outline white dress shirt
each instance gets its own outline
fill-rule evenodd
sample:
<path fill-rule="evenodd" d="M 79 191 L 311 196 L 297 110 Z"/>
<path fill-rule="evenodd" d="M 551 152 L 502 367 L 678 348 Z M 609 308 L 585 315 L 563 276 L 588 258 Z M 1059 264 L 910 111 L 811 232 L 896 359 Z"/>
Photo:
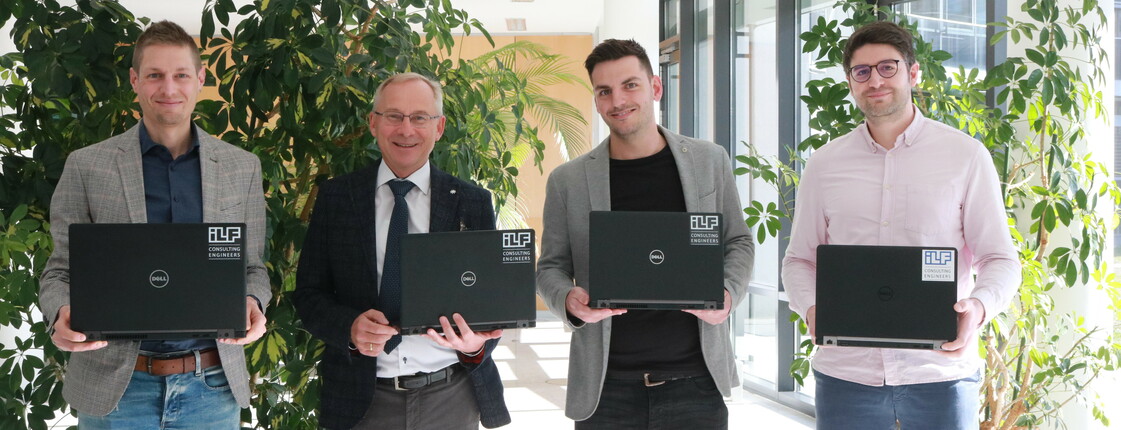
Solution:
<path fill-rule="evenodd" d="M 421 372 L 433 372 L 458 362 L 458 357 L 455 350 L 440 346 L 430 339 L 421 335 L 403 336 L 400 345 L 389 353 L 382 352 L 377 359 L 377 376 L 382 379 L 405 375 L 411 375 Z M 387 235 L 394 205 L 394 195 L 387 183 L 397 178 L 383 161 L 378 169 L 375 199 L 378 285 L 380 289 Z M 430 196 L 431 184 L 430 163 L 426 163 L 406 179 L 417 185 L 404 196 L 409 206 L 409 219 L 408 234 L 429 232 L 431 208 Z"/>
<path fill-rule="evenodd" d="M 819 244 L 923 246 L 953 247 L 959 250 L 958 299 L 976 298 L 984 305 L 986 322 L 1008 307 L 1022 280 L 1017 250 L 1012 243 L 999 184 L 991 156 L 980 142 L 949 126 L 926 118 L 915 108 L 915 118 L 889 151 L 872 140 L 866 124 L 818 149 L 808 161 L 798 189 L 790 242 L 783 262 L 782 277 L 792 310 L 803 316 L 816 302 L 816 249 Z M 829 376 L 871 386 L 916 384 L 954 380 L 972 376 L 982 364 L 974 349 L 957 359 L 932 351 L 842 347 L 820 347 L 812 360 L 815 369 Z"/>

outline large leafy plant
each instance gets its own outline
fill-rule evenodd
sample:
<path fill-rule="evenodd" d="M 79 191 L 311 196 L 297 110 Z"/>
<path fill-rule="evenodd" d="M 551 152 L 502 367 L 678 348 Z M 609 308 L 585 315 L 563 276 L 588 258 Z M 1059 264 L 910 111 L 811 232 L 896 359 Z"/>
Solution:
<path fill-rule="evenodd" d="M 1067 289 L 1101 288 L 1108 293 L 1113 313 L 1121 309 L 1121 284 L 1110 270 L 1106 246 L 1116 215 L 1100 212 L 1121 202 L 1121 197 L 1104 164 L 1089 152 L 1084 134 L 1093 121 L 1104 121 L 1103 94 L 1107 56 L 1100 43 L 1106 17 L 1096 0 L 1085 0 L 1080 7 L 1061 7 L 1056 0 L 1025 0 L 1020 6 L 1030 19 L 1023 21 L 1005 18 L 991 43 L 1006 40 L 1025 45 L 1024 56 L 1011 56 L 985 73 L 975 69 L 947 69 L 943 64 L 952 56 L 917 36 L 916 55 L 923 73 L 913 98 L 925 116 L 953 126 L 980 140 L 991 151 L 1001 182 L 1009 219 L 1009 231 L 1019 249 L 1024 278 L 1014 305 L 982 330 L 979 352 L 987 363 L 982 389 L 981 428 L 990 429 L 1034 427 L 1050 421 L 1062 426 L 1060 408 L 1072 401 L 1082 401 L 1100 422 L 1109 424 L 1102 404 L 1088 384 L 1117 369 L 1121 356 L 1120 336 L 1112 326 L 1088 326 L 1077 313 L 1056 311 L 1053 295 Z M 848 98 L 846 82 L 827 78 L 808 82 L 802 100 L 810 112 L 811 135 L 788 149 L 793 155 L 813 150 L 852 130 L 863 118 Z M 750 146 L 747 154 L 736 158 L 745 165 L 737 172 L 759 178 L 781 189 L 780 202 L 752 202 L 745 211 L 760 240 L 782 234 L 781 222 L 793 213 L 792 191 L 803 163 L 796 155 L 790 164 L 760 155 Z M 841 27 L 855 28 L 877 19 L 893 19 L 919 34 L 905 18 L 861 0 L 841 0 L 835 5 L 849 15 L 842 21 L 820 19 L 802 36 L 804 52 L 814 54 L 817 69 L 839 68 L 846 41 Z M 790 371 L 800 383 L 808 374 L 812 343 L 806 339 Z M 995 94 L 996 106 L 986 105 L 986 94 Z"/>
<path fill-rule="evenodd" d="M 535 44 L 514 44 L 477 59 L 457 59 L 453 51 L 457 32 L 481 35 L 494 44 L 483 27 L 448 1 L 398 0 L 259 0 L 239 8 L 230 0 L 207 0 L 200 37 L 219 98 L 198 102 L 196 123 L 209 132 L 260 156 L 269 218 L 266 262 L 274 288 L 267 335 L 247 348 L 250 370 L 255 375 L 252 407 L 243 412 L 243 420 L 267 428 L 317 428 L 318 385 L 313 368 L 324 346 L 301 329 L 287 296 L 294 287 L 296 263 L 319 181 L 363 167 L 379 156 L 366 122 L 376 84 L 393 73 L 411 71 L 435 77 L 445 85 L 446 130 L 431 158 L 437 167 L 491 189 L 500 208 L 516 196 L 518 167 L 529 161 L 539 165 L 544 147 L 536 123 L 577 143 L 570 126 L 583 122 L 575 109 L 544 96 L 550 84 L 580 80 L 567 72 L 566 63 Z M 54 0 L 13 0 L 0 3 L 0 27 L 10 23 L 18 51 L 0 56 L 0 163 L 3 169 L 0 190 L 0 275 L 6 288 L 0 290 L 0 323 L 30 332 L 0 347 L 0 428 L 45 428 L 70 411 L 61 397 L 61 374 L 68 356 L 52 346 L 37 310 L 37 278 L 51 250 L 48 221 L 49 200 L 67 153 L 126 130 L 138 121 L 139 110 L 127 81 L 133 43 L 146 22 L 110 0 L 78 0 L 74 6 L 63 6 Z"/>

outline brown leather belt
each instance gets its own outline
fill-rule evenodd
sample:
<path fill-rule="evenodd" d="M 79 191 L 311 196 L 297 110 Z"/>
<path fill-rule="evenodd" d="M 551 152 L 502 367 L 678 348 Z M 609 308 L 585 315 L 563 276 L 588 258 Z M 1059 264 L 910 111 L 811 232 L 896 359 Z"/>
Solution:
<path fill-rule="evenodd" d="M 188 354 L 183 356 L 172 358 L 159 358 L 141 355 L 138 356 L 134 370 L 148 373 L 157 376 L 163 376 L 193 372 L 196 370 L 195 354 Z M 199 361 L 202 369 L 216 366 L 221 364 L 220 358 L 217 349 L 206 349 L 199 352 Z"/>

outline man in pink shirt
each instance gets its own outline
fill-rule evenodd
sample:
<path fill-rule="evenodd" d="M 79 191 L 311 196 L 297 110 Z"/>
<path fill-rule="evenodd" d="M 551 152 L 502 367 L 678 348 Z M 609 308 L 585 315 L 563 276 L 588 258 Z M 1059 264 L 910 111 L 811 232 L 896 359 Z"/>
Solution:
<path fill-rule="evenodd" d="M 790 243 L 783 262 L 782 278 L 792 309 L 806 320 L 812 335 L 815 329 L 816 249 L 820 244 L 840 244 L 955 247 L 959 251 L 958 302 L 953 306 L 958 316 L 957 339 L 945 344 L 942 351 L 842 347 L 821 347 L 814 358 L 817 429 L 895 428 L 897 420 L 903 429 L 977 429 L 981 362 L 976 341 L 979 328 L 1008 306 L 1021 281 L 1019 258 L 1010 236 L 998 179 L 989 153 L 981 143 L 953 128 L 924 117 L 911 101 L 911 91 L 919 76 L 911 33 L 891 22 L 875 22 L 858 29 L 849 39 L 842 61 L 852 95 L 867 120 L 852 132 L 818 149 L 807 162 L 798 191 Z"/>

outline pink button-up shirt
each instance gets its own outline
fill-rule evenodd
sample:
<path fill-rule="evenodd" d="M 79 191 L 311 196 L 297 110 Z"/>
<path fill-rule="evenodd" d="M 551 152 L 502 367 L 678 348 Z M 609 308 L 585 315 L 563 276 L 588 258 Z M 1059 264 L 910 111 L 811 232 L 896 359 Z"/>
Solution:
<path fill-rule="evenodd" d="M 976 297 L 984 306 L 987 320 L 1006 309 L 1022 281 L 1017 251 L 1012 242 L 998 180 L 990 154 L 983 145 L 956 129 L 928 119 L 915 108 L 915 118 L 889 151 L 873 141 L 866 124 L 818 149 L 807 162 L 798 190 L 790 243 L 783 261 L 782 278 L 792 310 L 803 316 L 816 302 L 816 249 L 819 244 L 840 244 L 953 247 L 959 250 L 958 298 Z M 947 381 L 972 376 L 982 364 L 978 355 L 970 351 L 957 360 L 932 351 L 869 348 L 821 347 L 813 358 L 814 369 L 829 376 L 870 386 L 914 384 Z"/>

